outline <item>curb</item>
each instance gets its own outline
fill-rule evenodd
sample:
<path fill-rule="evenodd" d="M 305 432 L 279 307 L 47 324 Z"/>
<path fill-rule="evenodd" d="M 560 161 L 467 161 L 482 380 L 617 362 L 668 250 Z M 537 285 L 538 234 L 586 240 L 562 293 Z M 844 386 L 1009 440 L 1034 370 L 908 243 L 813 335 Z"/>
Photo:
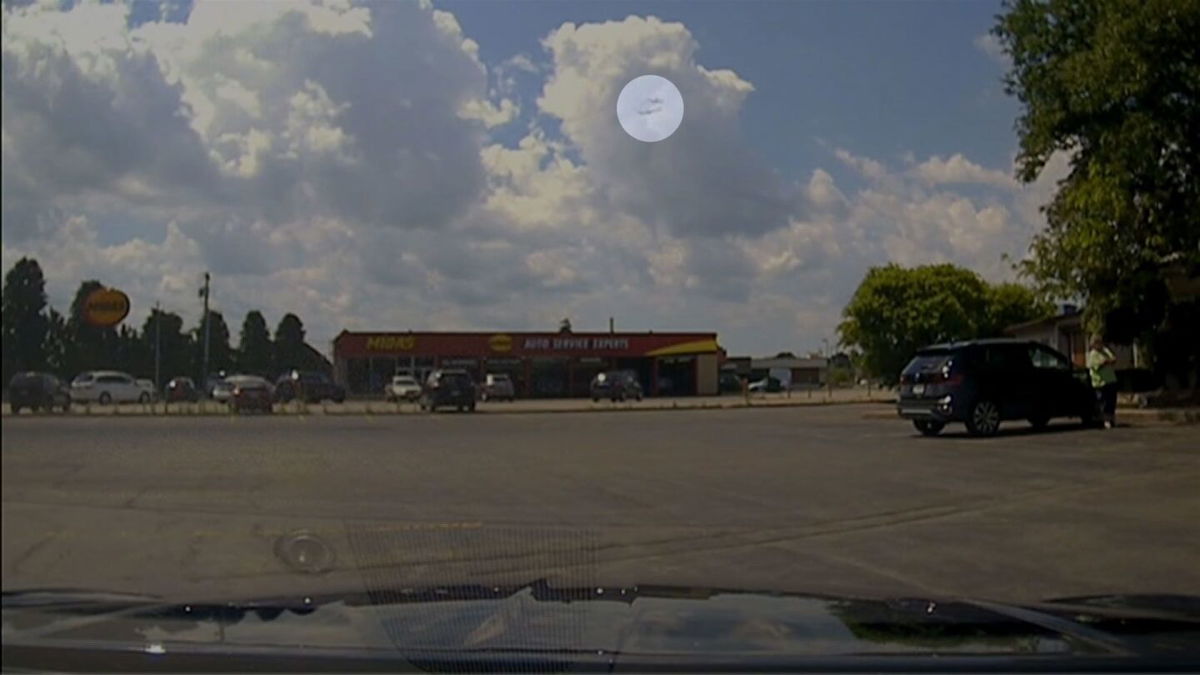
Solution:
<path fill-rule="evenodd" d="M 623 406 L 598 404 L 586 407 L 548 408 L 483 409 L 477 408 L 474 414 L 500 415 L 558 414 L 687 411 L 758 410 L 855 405 L 887 405 L 893 402 L 888 400 L 831 400 L 815 401 L 811 400 L 791 401 L 783 398 L 782 402 L 747 403 L 741 400 L 735 402 L 698 405 L 643 405 L 634 404 Z M 64 415 L 60 413 L 21 414 L 17 417 L 6 411 L 3 415 L 3 419 L 28 418 L 81 418 L 102 417 L 163 419 L 180 418 L 228 418 L 241 416 L 222 410 L 210 410 L 163 413 L 143 410 L 129 411 L 107 410 L 78 410 Z M 425 416 L 431 414 L 415 409 L 333 411 L 314 406 L 307 411 L 295 410 L 276 410 L 271 416 L 298 417 L 318 416 L 337 417 L 399 417 L 413 415 Z"/>

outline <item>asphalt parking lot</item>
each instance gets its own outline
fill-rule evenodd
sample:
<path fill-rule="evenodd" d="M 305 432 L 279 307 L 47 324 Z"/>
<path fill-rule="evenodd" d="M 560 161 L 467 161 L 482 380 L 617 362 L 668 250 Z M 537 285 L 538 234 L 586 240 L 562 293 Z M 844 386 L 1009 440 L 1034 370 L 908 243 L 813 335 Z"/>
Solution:
<path fill-rule="evenodd" d="M 993 439 L 972 439 L 954 427 L 938 438 L 922 438 L 903 421 L 878 417 L 882 406 L 838 406 L 586 414 L 210 417 L 6 417 L 2 448 L 3 588 L 80 587 L 209 599 L 449 583 L 511 583 L 543 578 L 568 586 L 660 583 L 887 596 L 967 596 L 1009 601 L 1104 593 L 1200 593 L 1200 427 L 1141 424 L 1104 432 L 1061 423 L 1040 434 L 1013 423 Z"/>

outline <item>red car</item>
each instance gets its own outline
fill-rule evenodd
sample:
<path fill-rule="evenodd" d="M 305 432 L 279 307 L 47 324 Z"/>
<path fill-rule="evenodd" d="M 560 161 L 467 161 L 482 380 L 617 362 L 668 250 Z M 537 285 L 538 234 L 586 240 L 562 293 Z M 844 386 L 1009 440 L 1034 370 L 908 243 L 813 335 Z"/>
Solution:
<path fill-rule="evenodd" d="M 228 404 L 232 412 L 237 413 L 252 411 L 267 413 L 272 412 L 272 404 L 274 397 L 273 387 L 268 381 L 260 377 L 245 375 L 237 375 L 226 378 L 226 381 L 232 385 L 232 389 Z"/>
<path fill-rule="evenodd" d="M 199 400 L 199 392 L 195 385 L 194 381 L 188 377 L 175 377 L 168 382 L 166 389 L 166 400 L 169 402 L 179 402 L 184 401 L 191 402 L 195 402 Z"/>

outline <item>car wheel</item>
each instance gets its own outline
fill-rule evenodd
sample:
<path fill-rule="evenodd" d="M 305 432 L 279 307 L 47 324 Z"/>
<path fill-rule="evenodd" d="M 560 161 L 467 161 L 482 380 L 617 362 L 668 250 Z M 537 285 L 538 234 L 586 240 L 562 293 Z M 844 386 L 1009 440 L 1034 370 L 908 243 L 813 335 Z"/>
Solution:
<path fill-rule="evenodd" d="M 967 431 L 974 436 L 992 436 L 998 431 L 1000 424 L 1000 411 L 998 406 L 993 402 L 987 399 L 980 399 L 971 406 L 966 421 Z"/>
<path fill-rule="evenodd" d="M 148 393 L 143 392 L 139 396 L 137 401 L 141 404 L 145 404 L 150 401 L 150 397 Z"/>
<path fill-rule="evenodd" d="M 108 405 L 112 403 L 112 395 L 108 392 L 102 392 L 98 398 L 98 403 L 102 405 Z"/>
<path fill-rule="evenodd" d="M 592 400 L 594 403 L 598 403 L 600 399 L 597 397 L 593 396 Z"/>
<path fill-rule="evenodd" d="M 1050 418 L 1048 415 L 1036 415 L 1028 419 L 1031 426 L 1035 429 L 1040 430 L 1046 428 L 1049 422 Z"/>
<path fill-rule="evenodd" d="M 20 411 L 22 407 L 16 404 L 10 404 L 10 409 L 13 415 L 19 414 Z"/>
<path fill-rule="evenodd" d="M 913 420 L 914 427 L 922 434 L 926 436 L 934 436 L 938 434 L 944 429 L 945 425 L 943 422 L 931 420 Z"/>

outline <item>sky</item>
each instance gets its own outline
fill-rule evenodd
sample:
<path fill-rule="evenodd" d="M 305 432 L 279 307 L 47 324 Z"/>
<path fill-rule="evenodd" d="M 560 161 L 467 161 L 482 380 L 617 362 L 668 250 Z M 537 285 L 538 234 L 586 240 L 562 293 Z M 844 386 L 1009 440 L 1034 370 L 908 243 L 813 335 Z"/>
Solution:
<path fill-rule="evenodd" d="M 202 313 L 196 291 L 206 270 L 213 274 L 212 302 L 235 332 L 247 310 L 259 309 L 273 325 L 289 310 L 303 318 L 310 342 L 327 353 L 334 335 L 346 330 L 555 330 L 564 316 L 579 330 L 647 331 L 715 331 L 730 354 L 805 353 L 833 340 L 842 309 L 871 265 L 954 262 L 993 280 L 1007 280 L 1044 220 L 1039 211 L 1068 167 L 1065 157 L 1053 157 L 1040 179 L 1024 186 L 1013 180 L 1018 104 L 1003 92 L 1004 55 L 989 34 L 999 2 L 785 2 L 779 1 L 625 2 L 557 0 L 224 2 L 55 2 L 3 3 L 2 264 L 7 271 L 21 256 L 34 256 L 44 268 L 51 304 L 63 311 L 81 280 L 95 279 L 129 293 L 136 326 L 157 302 L 194 324 Z M 684 121 L 668 139 L 647 144 L 625 134 L 616 117 L 616 99 L 624 84 L 640 75 L 659 75 L 677 85 L 685 105 Z"/>

